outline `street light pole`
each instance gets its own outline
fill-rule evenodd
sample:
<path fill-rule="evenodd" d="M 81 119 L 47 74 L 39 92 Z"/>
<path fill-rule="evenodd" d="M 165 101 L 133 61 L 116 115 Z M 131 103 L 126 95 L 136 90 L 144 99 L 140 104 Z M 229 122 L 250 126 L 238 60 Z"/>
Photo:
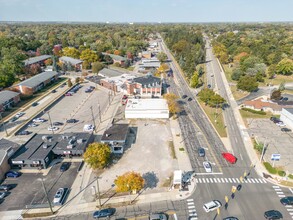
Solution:
<path fill-rule="evenodd" d="M 265 138 L 265 143 L 264 143 L 261 156 L 260 159 L 260 164 L 262 162 L 264 155 L 264 154 L 266 147 L 267 143 L 266 142 L 267 142 L 267 138 Z"/>
<path fill-rule="evenodd" d="M 41 178 L 42 185 L 45 193 L 46 198 L 49 204 L 50 209 L 52 214 L 54 214 L 54 211 L 53 211 L 51 203 L 49 199 L 48 194 L 43 181 L 43 178 Z"/>
<path fill-rule="evenodd" d="M 95 118 L 93 113 L 93 109 L 91 105 L 90 109 L 91 109 L 92 118 L 94 127 L 96 130 Z"/>
<path fill-rule="evenodd" d="M 52 132 L 53 136 L 54 134 L 53 126 L 49 112 L 48 110 L 47 112 L 50 123 L 50 125 Z"/>
<path fill-rule="evenodd" d="M 97 189 L 98 193 L 99 205 L 99 209 L 101 209 L 101 200 L 100 196 L 99 183 L 98 181 L 99 177 L 97 177 Z"/>

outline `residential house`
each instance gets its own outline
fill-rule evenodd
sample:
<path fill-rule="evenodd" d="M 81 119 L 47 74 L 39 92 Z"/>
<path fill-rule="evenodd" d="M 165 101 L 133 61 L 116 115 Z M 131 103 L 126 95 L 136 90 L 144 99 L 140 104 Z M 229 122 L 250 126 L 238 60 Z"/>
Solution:
<path fill-rule="evenodd" d="M 128 59 L 119 55 L 111 54 L 102 52 L 104 53 L 101 54 L 106 55 L 107 55 L 111 57 L 113 61 L 114 65 L 116 63 L 120 63 L 118 64 L 123 65 L 127 60 Z"/>
<path fill-rule="evenodd" d="M 101 139 L 101 143 L 105 143 L 109 145 L 111 149 L 112 153 L 118 153 L 122 154 L 126 145 L 127 138 L 129 130 L 128 124 L 115 124 L 113 125 L 103 133 L 103 135 Z"/>
<path fill-rule="evenodd" d="M 39 64 L 41 66 L 45 66 L 45 61 L 51 58 L 51 55 L 40 55 L 42 56 L 31 57 L 23 61 L 25 66 L 27 67 L 33 64 Z"/>
<path fill-rule="evenodd" d="M 56 80 L 58 79 L 59 73 L 55 71 L 46 71 L 48 72 L 43 72 L 32 77 L 19 83 L 18 84 L 11 87 L 14 90 L 22 94 L 27 95 L 31 95 L 36 92 L 40 90 L 46 86 L 46 85 L 50 84 Z"/>
<path fill-rule="evenodd" d="M 69 65 L 71 65 L 74 69 L 76 71 L 81 71 L 82 69 L 82 65 L 83 61 L 78 59 L 70 58 L 72 57 L 63 56 L 59 58 L 59 61 L 64 64 Z"/>
<path fill-rule="evenodd" d="M 8 91 L 10 90 L 5 90 L 0 92 L 0 112 L 2 112 L 8 109 L 9 109 L 17 104 L 20 100 L 20 94 L 18 92 Z"/>

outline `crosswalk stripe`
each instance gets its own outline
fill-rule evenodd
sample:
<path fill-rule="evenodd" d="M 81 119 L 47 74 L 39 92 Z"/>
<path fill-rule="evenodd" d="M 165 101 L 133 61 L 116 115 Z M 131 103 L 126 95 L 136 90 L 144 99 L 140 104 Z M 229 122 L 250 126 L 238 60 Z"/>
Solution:
<path fill-rule="evenodd" d="M 195 179 L 195 182 L 198 183 L 198 179 Z"/>
<path fill-rule="evenodd" d="M 254 183 L 255 183 L 255 180 L 253 179 L 249 179 Z"/>
<path fill-rule="evenodd" d="M 274 188 L 281 188 L 279 186 L 273 185 L 275 186 L 271 186 Z"/>
<path fill-rule="evenodd" d="M 287 209 L 288 212 L 292 212 L 293 210 L 293 209 Z"/>
<path fill-rule="evenodd" d="M 194 199 L 188 199 L 185 201 L 189 202 L 194 201 Z"/>
<path fill-rule="evenodd" d="M 265 182 L 263 183 L 267 183 L 268 182 L 264 179 L 261 180 Z"/>
<path fill-rule="evenodd" d="M 210 177 L 210 182 L 213 183 L 213 179 L 211 178 Z"/>
<path fill-rule="evenodd" d="M 277 189 L 276 187 L 275 191 L 281 191 L 283 190 L 279 188 Z"/>
<path fill-rule="evenodd" d="M 236 183 L 236 179 L 234 178 L 232 178 L 233 182 Z"/>
<path fill-rule="evenodd" d="M 230 178 L 228 178 L 229 182 L 232 183 L 232 179 Z"/>
<path fill-rule="evenodd" d="M 291 206 L 293 205 L 287 205 L 284 207 L 289 208 L 293 207 Z"/>
<path fill-rule="evenodd" d="M 283 195 L 280 195 L 279 193 L 278 197 L 282 198 L 287 196 Z"/>
<path fill-rule="evenodd" d="M 288 213 L 291 215 L 293 215 L 293 213 Z"/>
<path fill-rule="evenodd" d="M 192 206 L 188 206 L 188 209 L 194 209 L 195 207 L 193 204 Z"/>
<path fill-rule="evenodd" d="M 187 205 L 194 205 L 194 202 L 188 202 Z"/>
<path fill-rule="evenodd" d="M 197 213 L 192 213 L 190 214 L 188 215 L 190 216 L 197 217 Z"/>
<path fill-rule="evenodd" d="M 188 211 L 194 213 L 197 211 L 194 209 L 190 210 Z"/>
<path fill-rule="evenodd" d="M 257 182 L 255 183 L 259 183 L 259 180 L 257 179 L 253 179 Z"/>
<path fill-rule="evenodd" d="M 200 184 L 202 181 L 200 178 L 199 180 Z"/>
<path fill-rule="evenodd" d="M 209 183 L 209 179 L 207 177 L 206 182 Z"/>
<path fill-rule="evenodd" d="M 275 192 L 278 194 L 285 194 L 281 191 L 277 191 L 279 192 Z"/>
<path fill-rule="evenodd" d="M 214 177 L 214 182 L 217 183 L 218 182 L 216 177 L 215 179 Z"/>
<path fill-rule="evenodd" d="M 240 183 L 240 181 L 237 177 L 236 179 L 236 182 L 239 183 Z"/>
<path fill-rule="evenodd" d="M 217 180 L 220 184 L 221 181 L 220 178 L 217 178 Z"/>
<path fill-rule="evenodd" d="M 199 218 L 195 217 L 191 217 L 190 220 L 197 220 Z"/>
<path fill-rule="evenodd" d="M 260 183 L 264 183 L 262 179 L 258 179 L 258 180 Z"/>
<path fill-rule="evenodd" d="M 195 178 L 195 182 L 198 183 L 241 183 L 240 179 L 238 178 Z M 266 183 L 266 181 L 262 179 L 252 178 L 248 178 L 245 180 L 244 178 L 243 182 L 246 183 Z M 273 186 L 274 190 L 277 191 L 282 189 L 277 186 Z"/>
<path fill-rule="evenodd" d="M 247 179 L 248 182 L 251 183 L 251 179 Z"/>
<path fill-rule="evenodd" d="M 205 180 L 205 179 L 202 179 L 203 183 L 207 182 Z"/>

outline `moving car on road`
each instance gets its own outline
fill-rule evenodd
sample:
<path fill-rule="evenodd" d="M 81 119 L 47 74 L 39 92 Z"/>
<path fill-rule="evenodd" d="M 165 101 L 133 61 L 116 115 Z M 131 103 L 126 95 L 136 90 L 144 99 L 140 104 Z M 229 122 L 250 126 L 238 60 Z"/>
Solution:
<path fill-rule="evenodd" d="M 25 112 L 20 112 L 16 114 L 15 117 L 19 118 L 23 116 L 24 114 L 25 116 Z"/>
<path fill-rule="evenodd" d="M 109 217 L 114 214 L 116 210 L 112 208 L 106 208 L 108 209 L 104 209 L 97 211 L 96 210 L 93 214 L 93 218 L 97 219 L 98 218 L 102 218 Z"/>
<path fill-rule="evenodd" d="M 282 219 L 283 217 L 281 213 L 282 212 L 280 212 L 276 210 L 270 210 L 264 213 L 264 217 L 267 219 L 273 220 L 274 219 Z"/>
<path fill-rule="evenodd" d="M 233 154 L 229 153 L 222 153 L 223 158 L 227 160 L 229 163 L 234 164 L 236 163 L 237 159 Z"/>
<path fill-rule="evenodd" d="M 293 205 L 293 196 L 287 196 L 289 197 L 285 197 L 280 200 L 280 202 L 284 205 Z"/>
<path fill-rule="evenodd" d="M 203 209 L 207 212 L 213 211 L 214 210 L 220 207 L 221 207 L 221 203 L 220 202 L 216 200 L 212 200 L 212 201 L 207 203 L 203 205 Z"/>
<path fill-rule="evenodd" d="M 39 103 L 38 102 L 34 102 L 34 104 L 33 102 L 31 106 L 34 107 L 38 105 Z"/>
<path fill-rule="evenodd" d="M 5 176 L 7 177 L 5 178 L 11 177 L 12 178 L 16 178 L 20 176 L 22 174 L 20 172 L 9 170 L 11 171 L 6 172 Z"/>
<path fill-rule="evenodd" d="M 64 171 L 68 170 L 69 166 L 70 168 L 71 163 L 69 162 L 64 162 L 61 164 L 60 171 L 62 172 L 66 172 Z"/>
<path fill-rule="evenodd" d="M 209 173 L 213 172 L 212 171 L 212 167 L 210 163 L 211 162 L 205 161 L 204 160 L 203 165 L 204 167 L 206 172 Z"/>

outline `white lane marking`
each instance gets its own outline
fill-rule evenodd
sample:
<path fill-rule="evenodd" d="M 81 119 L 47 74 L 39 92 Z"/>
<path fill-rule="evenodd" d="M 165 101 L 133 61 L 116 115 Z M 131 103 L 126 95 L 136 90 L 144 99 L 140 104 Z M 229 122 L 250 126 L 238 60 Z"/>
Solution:
<path fill-rule="evenodd" d="M 281 188 L 279 186 L 273 185 L 275 186 L 271 186 L 274 188 Z"/>
<path fill-rule="evenodd" d="M 280 191 L 276 192 L 278 194 L 284 194 L 284 192 L 278 192 Z"/>
<path fill-rule="evenodd" d="M 241 160 L 243 160 L 243 157 L 241 153 L 240 156 Z"/>
<path fill-rule="evenodd" d="M 275 189 L 275 191 L 282 191 L 282 189 Z"/>
<path fill-rule="evenodd" d="M 190 202 L 194 201 L 194 199 L 188 199 L 185 201 Z"/>
<path fill-rule="evenodd" d="M 291 191 L 292 195 L 293 193 L 293 189 L 291 188 L 288 189 Z"/>
<path fill-rule="evenodd" d="M 175 220 L 178 220 L 176 213 L 174 213 L 173 216 Z"/>

